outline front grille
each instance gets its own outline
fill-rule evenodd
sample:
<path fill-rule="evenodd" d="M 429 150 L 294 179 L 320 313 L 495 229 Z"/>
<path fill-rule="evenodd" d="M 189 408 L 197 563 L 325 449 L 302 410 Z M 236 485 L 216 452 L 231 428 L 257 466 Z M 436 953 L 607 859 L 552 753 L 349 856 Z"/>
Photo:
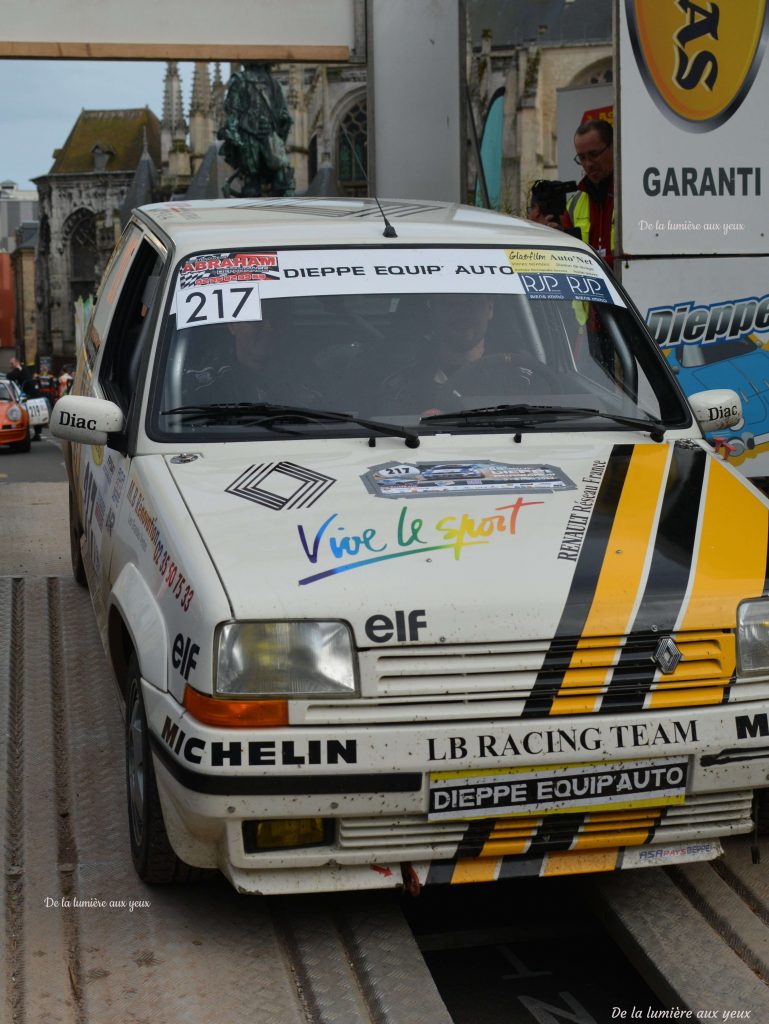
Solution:
<path fill-rule="evenodd" d="M 752 792 L 743 791 L 724 795 L 690 795 L 682 805 L 603 811 L 586 814 L 567 813 L 537 816 L 533 815 L 473 821 L 428 821 L 426 816 L 347 818 L 339 820 L 337 844 L 341 850 L 369 854 L 377 859 L 422 860 L 446 860 L 517 855 L 529 856 L 542 852 L 611 849 L 644 845 L 667 845 L 748 832 L 751 828 Z"/>
<path fill-rule="evenodd" d="M 730 692 L 735 674 L 735 639 L 732 631 L 678 633 L 672 636 L 683 658 L 671 674 L 663 674 L 653 660 L 662 635 L 652 632 L 624 637 L 605 637 L 567 640 L 434 646 L 405 646 L 359 652 L 363 698 L 353 702 L 309 701 L 302 720 L 307 724 L 391 723 L 520 716 L 533 693 L 543 715 L 606 713 L 716 704 L 741 698 Z"/>

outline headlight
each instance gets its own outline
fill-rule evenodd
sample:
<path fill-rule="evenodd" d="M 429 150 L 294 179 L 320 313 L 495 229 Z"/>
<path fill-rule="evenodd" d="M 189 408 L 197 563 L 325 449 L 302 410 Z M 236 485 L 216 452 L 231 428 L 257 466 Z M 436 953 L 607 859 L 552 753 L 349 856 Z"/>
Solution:
<path fill-rule="evenodd" d="M 22 416 L 22 411 L 18 405 L 11 405 L 7 410 L 7 417 L 9 421 L 13 422 L 17 422 L 21 420 Z"/>
<path fill-rule="evenodd" d="M 216 670 L 215 691 L 218 695 L 287 698 L 332 697 L 353 696 L 357 694 L 357 676 L 350 629 L 343 623 L 335 621 L 277 621 L 266 622 L 227 623 L 218 628 L 216 646 Z"/>
<path fill-rule="evenodd" d="M 737 677 L 751 677 L 769 675 L 769 599 L 758 599 L 742 602 L 737 608 Z"/>

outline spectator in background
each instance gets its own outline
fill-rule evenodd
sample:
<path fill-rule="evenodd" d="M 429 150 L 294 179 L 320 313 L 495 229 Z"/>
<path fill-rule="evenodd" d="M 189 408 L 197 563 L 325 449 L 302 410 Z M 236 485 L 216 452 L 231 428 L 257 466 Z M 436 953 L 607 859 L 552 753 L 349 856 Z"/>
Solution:
<path fill-rule="evenodd" d="M 614 238 L 614 182 L 613 129 L 610 122 L 600 119 L 586 121 L 578 127 L 574 139 L 576 153 L 573 160 L 583 168 L 584 174 L 578 185 L 578 190 L 569 199 L 560 224 L 552 217 L 543 217 L 537 207 L 531 207 L 528 218 L 540 223 L 547 223 L 575 235 L 592 246 L 611 268 L 613 264 Z"/>
<path fill-rule="evenodd" d="M 38 388 L 34 373 L 31 367 L 24 366 L 17 358 L 13 357 L 10 361 L 10 367 L 8 375 L 8 379 L 16 383 L 23 395 L 27 398 L 35 398 L 40 397 L 40 392 Z M 33 440 L 37 441 L 41 440 L 42 425 L 35 425 Z"/>
<path fill-rule="evenodd" d="M 32 378 L 32 370 L 23 366 L 23 364 L 15 357 L 11 357 L 9 366 L 8 379 L 15 383 L 21 389 L 23 380 L 27 379 L 27 375 Z"/>
<path fill-rule="evenodd" d="M 70 367 L 65 365 L 58 379 L 58 397 L 61 397 L 70 393 L 73 381 L 73 375 Z"/>

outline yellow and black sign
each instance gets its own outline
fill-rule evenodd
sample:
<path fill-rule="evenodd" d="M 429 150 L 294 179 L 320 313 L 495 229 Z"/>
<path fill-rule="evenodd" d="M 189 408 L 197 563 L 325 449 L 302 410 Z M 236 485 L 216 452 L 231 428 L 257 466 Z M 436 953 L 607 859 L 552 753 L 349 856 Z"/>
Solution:
<path fill-rule="evenodd" d="M 727 121 L 745 99 L 763 58 L 769 24 L 765 0 L 625 0 L 628 26 L 635 57 L 649 94 L 666 117 L 679 127 L 696 132 L 710 131 Z"/>

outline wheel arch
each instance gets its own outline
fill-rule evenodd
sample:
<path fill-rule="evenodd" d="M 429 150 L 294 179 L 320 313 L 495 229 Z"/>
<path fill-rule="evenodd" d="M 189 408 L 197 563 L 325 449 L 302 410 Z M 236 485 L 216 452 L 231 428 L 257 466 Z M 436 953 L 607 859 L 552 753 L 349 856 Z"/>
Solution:
<path fill-rule="evenodd" d="M 168 687 L 167 670 L 168 639 L 164 621 L 154 596 L 135 565 L 128 563 L 121 571 L 112 589 L 107 624 L 108 649 L 113 669 L 125 697 L 126 675 L 129 659 L 133 651 L 136 655 L 142 677 L 160 690 L 166 691 Z"/>

